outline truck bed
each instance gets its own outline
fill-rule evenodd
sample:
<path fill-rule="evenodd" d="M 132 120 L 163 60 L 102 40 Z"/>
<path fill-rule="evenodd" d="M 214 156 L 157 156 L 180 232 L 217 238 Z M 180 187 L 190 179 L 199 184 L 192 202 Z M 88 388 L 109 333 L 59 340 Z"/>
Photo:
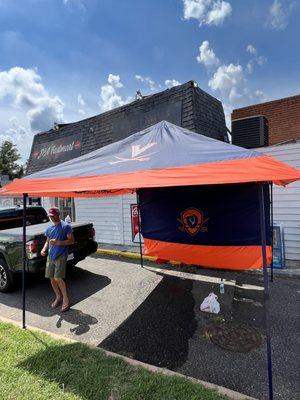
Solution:
<path fill-rule="evenodd" d="M 51 225 L 51 221 L 46 223 L 33 225 L 26 226 L 26 238 L 27 240 L 35 236 L 44 234 L 47 228 L 47 227 Z M 13 236 L 18 237 L 23 235 L 23 227 L 18 227 L 16 228 L 6 229 L 0 231 L 0 237 L 3 235 Z M 83 223 L 85 222 L 78 223 L 74 222 L 70 224 L 73 230 L 74 229 L 84 226 L 92 225 L 92 223 Z"/>

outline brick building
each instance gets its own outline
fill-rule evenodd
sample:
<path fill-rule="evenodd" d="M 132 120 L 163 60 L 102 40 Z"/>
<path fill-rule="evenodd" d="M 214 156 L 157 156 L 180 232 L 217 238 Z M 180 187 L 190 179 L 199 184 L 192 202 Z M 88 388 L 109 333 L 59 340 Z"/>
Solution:
<path fill-rule="evenodd" d="M 286 142 L 292 139 L 298 139 L 300 136 L 300 95 L 290 97 L 254 105 L 233 110 L 231 115 L 232 123 L 238 120 L 256 116 L 263 116 L 266 118 L 268 125 L 268 144 L 271 145 Z M 234 131 L 233 126 L 232 129 Z"/>

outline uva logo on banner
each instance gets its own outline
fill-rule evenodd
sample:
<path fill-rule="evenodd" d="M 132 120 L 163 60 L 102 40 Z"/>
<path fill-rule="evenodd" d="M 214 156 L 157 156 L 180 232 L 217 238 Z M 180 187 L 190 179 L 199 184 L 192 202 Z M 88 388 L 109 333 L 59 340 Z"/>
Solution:
<path fill-rule="evenodd" d="M 179 218 L 178 221 L 182 224 L 179 229 L 186 232 L 187 233 L 192 236 L 194 236 L 199 232 L 207 232 L 207 227 L 203 225 L 208 221 L 208 218 L 205 219 L 203 212 L 199 210 L 196 208 L 188 208 L 181 212 L 180 220 Z"/>
<path fill-rule="evenodd" d="M 144 152 L 152 147 L 158 143 L 154 142 L 153 143 L 149 143 L 142 147 L 139 145 L 132 145 L 131 148 L 131 158 L 126 158 L 122 157 L 114 156 L 118 161 L 112 161 L 108 163 L 112 165 L 114 164 L 121 163 L 129 161 L 141 161 L 139 162 L 146 161 L 147 161 L 151 158 L 148 156 L 155 154 L 157 151 L 146 154 L 143 154 Z"/>

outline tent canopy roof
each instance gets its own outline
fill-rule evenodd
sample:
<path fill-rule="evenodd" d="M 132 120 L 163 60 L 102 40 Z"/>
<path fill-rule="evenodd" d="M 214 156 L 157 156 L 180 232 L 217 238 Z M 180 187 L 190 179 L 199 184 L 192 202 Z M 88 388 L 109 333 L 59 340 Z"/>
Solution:
<path fill-rule="evenodd" d="M 300 179 L 300 171 L 258 152 L 245 149 L 213 139 L 177 126 L 165 121 L 162 121 L 121 141 L 109 145 L 82 156 L 14 181 L 1 189 L 0 194 L 5 196 L 27 194 L 33 196 L 83 197 L 100 196 L 127 193 L 140 188 L 234 183 L 271 181 L 277 184 L 284 185 Z"/>

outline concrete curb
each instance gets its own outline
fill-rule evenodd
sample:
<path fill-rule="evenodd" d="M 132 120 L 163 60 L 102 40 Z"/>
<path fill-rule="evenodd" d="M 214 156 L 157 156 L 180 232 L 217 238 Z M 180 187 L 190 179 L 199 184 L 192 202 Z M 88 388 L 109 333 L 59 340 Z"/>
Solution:
<path fill-rule="evenodd" d="M 227 396 L 230 400 L 258 400 L 256 399 L 218 385 L 214 384 L 194 378 L 163 368 L 158 367 L 138 361 L 138 360 L 133 359 L 93 346 L 59 334 L 54 333 L 38 328 L 31 326 L 26 326 L 27 330 L 44 333 L 55 339 L 62 340 L 71 343 L 79 343 L 84 344 L 90 348 L 96 350 L 101 350 L 108 356 L 122 359 L 128 364 L 137 367 L 142 367 L 146 369 L 151 372 L 158 373 L 170 377 L 174 376 L 186 379 L 196 384 L 199 384 L 208 389 L 215 390 L 218 394 Z M 9 323 L 17 327 L 21 328 L 19 323 L 11 319 L 0 316 L 0 321 L 4 323 Z"/>
<path fill-rule="evenodd" d="M 135 252 L 118 250 L 106 249 L 102 248 L 98 249 L 96 253 L 99 254 L 118 257 L 123 257 L 125 258 L 139 260 L 140 258 L 140 254 Z M 300 278 L 300 269 L 295 269 L 293 272 L 293 269 L 274 269 L 273 272 L 275 277 L 281 276 L 279 277 L 294 278 Z M 143 260 L 156 262 L 156 257 L 151 256 L 143 255 Z M 174 266 L 178 266 L 182 263 L 175 261 L 168 261 L 167 264 Z M 262 270 L 250 270 L 251 273 L 256 274 L 262 275 Z"/>
<path fill-rule="evenodd" d="M 97 249 L 96 253 L 99 254 L 113 256 L 118 257 L 122 257 L 132 259 L 140 260 L 140 254 L 135 252 L 126 251 L 118 250 L 106 249 L 102 248 L 104 249 Z M 143 255 L 143 260 L 155 262 L 156 261 L 156 257 L 149 256 L 145 255 Z M 168 261 L 167 264 L 175 266 L 181 265 L 181 263 L 176 261 Z"/>

